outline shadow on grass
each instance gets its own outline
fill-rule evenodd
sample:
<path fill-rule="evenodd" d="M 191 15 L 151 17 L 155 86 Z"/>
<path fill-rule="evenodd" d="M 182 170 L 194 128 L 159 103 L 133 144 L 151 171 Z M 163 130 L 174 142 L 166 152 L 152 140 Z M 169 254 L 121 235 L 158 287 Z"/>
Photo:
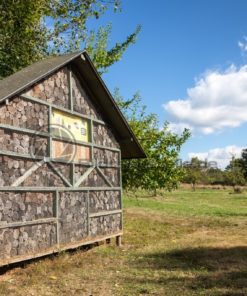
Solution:
<path fill-rule="evenodd" d="M 152 271 L 160 271 L 161 276 L 157 279 L 149 278 L 150 283 L 154 280 L 153 284 L 182 285 L 192 291 L 214 291 L 214 293 L 209 295 L 225 295 L 240 296 L 247 295 L 247 247 L 221 248 L 189 248 L 173 251 L 161 253 L 151 253 L 141 257 L 137 262 L 137 268 L 143 268 Z"/>
<path fill-rule="evenodd" d="M 49 258 L 47 259 L 53 260 L 55 259 L 62 254 L 67 253 L 71 254 L 75 254 L 79 251 L 85 252 L 99 245 L 98 243 L 93 243 L 95 244 L 85 245 L 84 245 L 80 247 L 66 250 L 61 252 L 53 253 L 39 257 L 22 261 L 21 262 L 13 263 L 8 264 L 10 265 L 0 266 L 0 276 L 5 274 L 10 271 L 16 268 L 21 268 L 23 269 L 27 267 L 27 266 L 36 262 L 42 262 L 43 260 Z"/>
<path fill-rule="evenodd" d="M 200 248 L 190 248 L 180 249 L 168 252 L 160 253 L 153 253 L 145 255 L 145 260 L 150 263 L 152 267 L 157 269 L 162 268 L 168 268 L 167 263 L 174 269 L 178 268 L 182 270 L 198 269 L 202 269 L 210 271 L 215 271 L 224 269 L 241 268 L 247 268 L 247 247 L 221 248 L 210 248 L 202 247 Z"/>

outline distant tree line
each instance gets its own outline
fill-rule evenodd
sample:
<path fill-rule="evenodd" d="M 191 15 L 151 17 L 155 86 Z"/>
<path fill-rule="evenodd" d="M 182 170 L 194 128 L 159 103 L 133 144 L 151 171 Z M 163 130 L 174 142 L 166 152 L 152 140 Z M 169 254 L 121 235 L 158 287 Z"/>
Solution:
<path fill-rule="evenodd" d="M 213 166 L 209 163 L 208 165 L 206 161 L 201 161 L 196 157 L 192 158 L 190 162 L 187 162 L 183 169 L 185 173 L 183 178 L 181 182 L 191 184 L 194 191 L 197 184 L 210 185 L 236 186 L 242 186 L 247 185 L 247 149 L 243 149 L 240 158 L 233 157 L 228 166 L 224 170 Z"/>

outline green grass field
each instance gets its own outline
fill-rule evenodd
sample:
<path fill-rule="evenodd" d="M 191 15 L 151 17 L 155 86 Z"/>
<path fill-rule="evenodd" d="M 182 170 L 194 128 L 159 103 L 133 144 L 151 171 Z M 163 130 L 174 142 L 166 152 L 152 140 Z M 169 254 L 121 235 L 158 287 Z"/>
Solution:
<path fill-rule="evenodd" d="M 35 296 L 46 295 L 103 295 L 159 295 L 185 295 L 230 295 L 234 296 L 247 295 L 247 194 L 231 194 L 227 191 L 219 190 L 200 190 L 193 192 L 186 190 L 180 190 L 170 193 L 164 193 L 162 197 L 151 198 L 146 196 L 145 192 L 138 192 L 137 198 L 127 194 L 124 199 L 125 214 L 124 218 L 125 230 L 124 228 L 123 247 L 116 248 L 113 241 L 110 246 L 102 245 L 86 251 L 80 250 L 73 252 L 67 252 L 29 263 L 22 267 L 17 267 L 2 273 L 0 277 L 0 295 L 31 295 Z"/>

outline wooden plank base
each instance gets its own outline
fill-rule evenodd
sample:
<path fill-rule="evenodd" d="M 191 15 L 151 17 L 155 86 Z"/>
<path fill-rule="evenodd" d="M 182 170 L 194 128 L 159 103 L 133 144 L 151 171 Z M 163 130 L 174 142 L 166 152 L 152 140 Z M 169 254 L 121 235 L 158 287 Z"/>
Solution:
<path fill-rule="evenodd" d="M 111 243 L 111 239 L 109 238 L 107 239 L 106 240 L 106 244 L 110 244 Z"/>
<path fill-rule="evenodd" d="M 121 236 L 119 235 L 120 236 L 116 236 L 116 245 L 119 247 L 121 247 L 122 242 L 121 241 Z"/>
<path fill-rule="evenodd" d="M 32 254 L 23 256 L 19 256 L 6 259 L 2 260 L 0 260 L 0 267 L 13 264 L 15 263 L 19 263 L 24 261 L 28 261 L 34 259 L 42 257 L 49 255 L 56 254 L 60 252 L 68 250 L 72 250 L 80 247 L 93 244 L 104 241 L 110 240 L 115 237 L 117 242 L 117 238 L 122 238 L 120 237 L 124 234 L 122 232 L 106 236 L 91 238 L 74 243 L 70 244 L 62 245 L 59 246 L 57 245 L 52 248 L 46 250 L 46 251 L 39 253 Z"/>

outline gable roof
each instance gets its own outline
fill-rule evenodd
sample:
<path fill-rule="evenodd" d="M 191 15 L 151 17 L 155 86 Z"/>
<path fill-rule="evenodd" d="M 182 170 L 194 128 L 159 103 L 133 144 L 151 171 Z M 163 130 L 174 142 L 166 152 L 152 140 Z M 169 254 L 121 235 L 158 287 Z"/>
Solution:
<path fill-rule="evenodd" d="M 78 78 L 83 80 L 93 95 L 90 99 L 96 104 L 105 119 L 106 123 L 110 125 L 120 145 L 122 157 L 123 159 L 138 158 L 142 158 L 146 157 L 145 153 L 122 113 L 113 98 L 102 79 L 98 73 L 87 53 L 84 51 L 55 57 L 51 57 L 35 63 L 0 81 L 0 102 L 10 98 L 20 93 L 29 87 L 57 71 L 64 66 L 70 64 L 76 71 Z"/>

